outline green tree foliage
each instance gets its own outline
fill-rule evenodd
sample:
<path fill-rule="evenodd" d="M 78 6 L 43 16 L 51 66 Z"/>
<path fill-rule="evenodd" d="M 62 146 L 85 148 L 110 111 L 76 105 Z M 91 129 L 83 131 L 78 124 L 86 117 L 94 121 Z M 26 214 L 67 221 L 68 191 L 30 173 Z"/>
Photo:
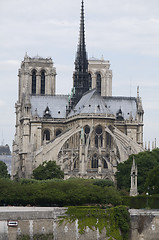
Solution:
<path fill-rule="evenodd" d="M 133 159 L 133 156 L 134 156 L 136 164 L 137 164 L 138 172 L 138 189 L 139 193 L 142 193 L 147 190 L 145 187 L 145 185 L 146 179 L 150 170 L 151 170 L 159 164 L 159 149 L 154 149 L 153 151 L 149 151 L 141 152 L 140 153 L 136 155 L 131 155 L 128 160 L 123 163 L 118 164 L 116 176 L 118 189 L 124 189 L 129 192 L 131 184 L 131 180 L 130 176 Z"/>
<path fill-rule="evenodd" d="M 56 162 L 54 161 L 47 161 L 49 162 L 45 162 L 41 164 L 35 169 L 33 171 L 33 178 L 39 180 L 43 180 L 56 178 L 63 179 L 64 177 L 64 173 L 65 172 L 61 171 L 60 166 L 56 165 Z"/>
<path fill-rule="evenodd" d="M 98 179 L 96 180 L 95 180 L 93 184 L 99 186 L 103 187 L 108 186 L 108 187 L 111 186 L 116 186 L 113 184 L 115 183 L 108 179 Z"/>
<path fill-rule="evenodd" d="M 150 194 L 159 194 L 159 165 L 156 166 L 158 167 L 156 167 L 150 171 L 147 177 L 145 185 L 145 188 L 147 188 Z"/>
<path fill-rule="evenodd" d="M 7 167 L 5 163 L 2 161 L 0 161 L 0 178 L 9 178 L 10 176 L 8 173 Z"/>
<path fill-rule="evenodd" d="M 27 180 L 27 179 L 16 182 L 9 179 L 0 179 L 0 205 L 20 205 L 24 206 L 28 204 L 34 206 L 69 206 L 74 205 L 95 204 L 108 205 L 110 204 L 114 206 L 120 205 L 122 203 L 122 199 L 119 192 L 114 187 L 110 187 L 104 186 L 106 187 L 98 186 L 93 184 L 95 180 L 91 179 L 69 179 L 64 181 L 60 179 L 42 180 L 34 180 L 36 179 Z"/>

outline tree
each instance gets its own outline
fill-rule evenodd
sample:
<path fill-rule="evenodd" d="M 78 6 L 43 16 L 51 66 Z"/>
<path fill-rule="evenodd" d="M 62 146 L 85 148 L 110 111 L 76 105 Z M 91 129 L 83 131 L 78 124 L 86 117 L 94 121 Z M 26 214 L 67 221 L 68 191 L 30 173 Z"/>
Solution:
<path fill-rule="evenodd" d="M 153 151 L 149 151 L 141 152 L 136 155 L 131 155 L 128 160 L 123 163 L 118 164 L 116 176 L 117 181 L 117 185 L 119 189 L 124 189 L 127 191 L 129 191 L 131 183 L 130 175 L 133 158 L 134 157 L 137 165 L 138 171 L 138 189 L 139 193 L 141 193 L 148 190 L 145 187 L 145 185 L 146 179 L 150 170 L 151 170 L 159 164 L 159 149 L 154 149 Z"/>
<path fill-rule="evenodd" d="M 9 178 L 10 176 L 8 173 L 7 166 L 3 161 L 0 161 L 0 178 Z"/>
<path fill-rule="evenodd" d="M 158 167 L 156 167 L 150 171 L 147 177 L 145 185 L 145 188 L 148 189 L 149 193 L 152 194 L 159 194 L 159 165 L 156 166 Z"/>
<path fill-rule="evenodd" d="M 54 161 L 47 161 L 49 162 L 45 162 L 41 164 L 35 169 L 33 171 L 33 178 L 39 180 L 43 180 L 56 178 L 63 179 L 64 177 L 64 172 L 60 170 L 60 166 L 56 165 L 56 162 Z"/>

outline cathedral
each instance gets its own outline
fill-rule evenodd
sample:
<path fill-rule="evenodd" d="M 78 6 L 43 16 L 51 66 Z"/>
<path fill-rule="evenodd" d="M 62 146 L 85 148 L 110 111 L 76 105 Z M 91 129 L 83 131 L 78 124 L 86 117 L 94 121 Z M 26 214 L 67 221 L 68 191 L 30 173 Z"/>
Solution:
<path fill-rule="evenodd" d="M 15 137 L 13 143 L 12 178 L 30 178 L 34 169 L 38 167 L 42 162 L 51 160 L 56 162 L 64 172 L 65 179 L 72 177 L 88 178 L 109 179 L 114 181 L 114 176 L 118 164 L 128 159 L 129 155 L 144 151 L 143 146 L 143 115 L 144 113 L 138 87 L 136 97 L 120 97 L 112 96 L 112 71 L 110 67 L 110 62 L 103 59 L 98 59 L 94 58 L 88 59 L 86 49 L 85 39 L 84 4 L 82 0 L 81 7 L 80 29 L 78 46 L 75 61 L 75 68 L 73 74 L 73 85 L 70 95 L 56 95 L 56 69 L 51 58 L 43 58 L 39 57 L 31 58 L 26 54 L 19 70 L 19 74 L 18 99 L 15 105 L 16 113 Z"/>

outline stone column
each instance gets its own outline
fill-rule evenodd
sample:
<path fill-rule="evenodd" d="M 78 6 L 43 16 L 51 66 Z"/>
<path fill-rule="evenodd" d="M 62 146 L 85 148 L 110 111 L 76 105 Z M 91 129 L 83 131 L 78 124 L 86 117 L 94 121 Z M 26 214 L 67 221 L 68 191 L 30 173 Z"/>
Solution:
<path fill-rule="evenodd" d="M 36 94 L 39 95 L 40 95 L 41 91 L 41 75 L 39 74 L 37 74 L 36 81 Z"/>

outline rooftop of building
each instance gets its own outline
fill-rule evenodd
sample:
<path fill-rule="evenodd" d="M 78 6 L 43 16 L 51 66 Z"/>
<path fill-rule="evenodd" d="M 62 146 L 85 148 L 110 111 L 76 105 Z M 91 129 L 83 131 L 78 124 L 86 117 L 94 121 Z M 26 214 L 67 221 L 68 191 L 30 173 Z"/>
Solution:
<path fill-rule="evenodd" d="M 4 145 L 0 145 L 0 155 L 11 155 L 11 152 L 8 144 Z"/>
<path fill-rule="evenodd" d="M 95 90 L 97 89 L 93 89 L 91 90 L 90 90 L 84 94 L 76 105 L 71 111 L 68 116 L 69 117 L 76 116 L 74 115 L 81 114 L 89 113 L 92 114 L 113 114 L 114 116 L 121 110 L 123 118 L 127 121 L 131 116 L 132 120 L 136 118 L 137 109 L 137 105 L 136 98 L 134 97 L 110 96 L 112 97 L 103 97 Z M 45 110 L 49 107 L 49 113 L 51 118 L 57 118 L 59 119 L 66 118 L 66 106 L 68 106 L 68 95 L 43 96 L 37 95 L 39 96 L 31 96 L 31 102 L 32 114 L 33 116 L 37 115 L 38 117 L 43 118 L 45 114 Z"/>

